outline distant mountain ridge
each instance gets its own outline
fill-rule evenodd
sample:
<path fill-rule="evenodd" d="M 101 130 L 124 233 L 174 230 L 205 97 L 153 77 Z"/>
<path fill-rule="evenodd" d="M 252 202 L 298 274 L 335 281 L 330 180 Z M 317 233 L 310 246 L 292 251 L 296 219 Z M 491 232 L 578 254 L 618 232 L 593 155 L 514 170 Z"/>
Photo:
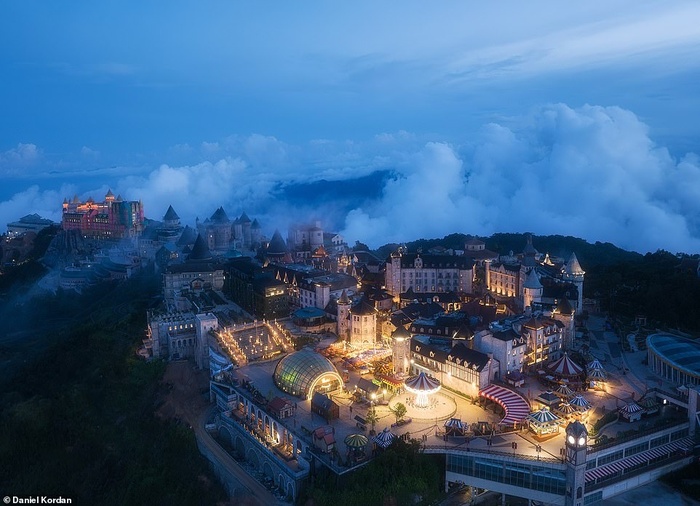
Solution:
<path fill-rule="evenodd" d="M 551 235 L 541 236 L 533 235 L 533 245 L 541 253 L 548 253 L 552 256 L 558 256 L 566 259 L 573 251 L 577 256 L 584 270 L 588 267 L 613 265 L 622 262 L 637 262 L 642 260 L 643 255 L 620 248 L 610 243 L 597 242 L 592 244 L 583 239 L 571 236 Z M 466 240 L 476 237 L 486 243 L 486 248 L 503 255 L 507 254 L 511 251 L 516 254 L 522 252 L 527 240 L 527 233 L 496 233 L 489 237 L 479 237 L 455 232 L 440 239 L 420 239 L 404 243 L 410 251 L 415 251 L 419 248 L 426 250 L 439 246 L 451 249 L 464 250 Z M 378 248 L 377 253 L 381 258 L 385 258 L 391 251 L 395 250 L 398 244 L 388 244 Z"/>

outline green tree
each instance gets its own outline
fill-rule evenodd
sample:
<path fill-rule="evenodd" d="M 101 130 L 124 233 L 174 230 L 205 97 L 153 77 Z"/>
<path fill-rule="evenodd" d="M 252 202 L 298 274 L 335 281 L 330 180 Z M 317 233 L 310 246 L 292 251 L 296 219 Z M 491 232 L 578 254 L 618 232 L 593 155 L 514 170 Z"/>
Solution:
<path fill-rule="evenodd" d="M 368 411 L 365 418 L 368 423 L 370 423 L 371 427 L 371 433 L 374 434 L 375 424 L 378 422 L 379 418 L 376 412 L 376 410 L 374 406 L 372 406 Z"/>
<path fill-rule="evenodd" d="M 402 421 L 407 412 L 407 408 L 404 404 L 399 402 L 395 406 L 392 410 L 392 411 L 396 418 L 396 421 L 397 425 L 400 421 Z"/>

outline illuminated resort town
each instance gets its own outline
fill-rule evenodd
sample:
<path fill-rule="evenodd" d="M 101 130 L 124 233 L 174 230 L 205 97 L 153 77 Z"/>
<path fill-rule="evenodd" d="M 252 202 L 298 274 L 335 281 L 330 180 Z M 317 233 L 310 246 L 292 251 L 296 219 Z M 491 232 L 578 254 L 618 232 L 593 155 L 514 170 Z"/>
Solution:
<path fill-rule="evenodd" d="M 585 268 L 572 250 L 559 257 L 537 250 L 537 237 L 528 236 L 520 251 L 490 252 L 479 238 L 468 239 L 460 249 L 410 250 L 400 245 L 384 259 L 358 247 L 350 248 L 343 236 L 325 231 L 320 222 L 290 226 L 285 238 L 277 229 L 268 240 L 259 222 L 243 212 L 232 220 L 222 207 L 192 227 L 182 225 L 174 208 L 166 209 L 160 221 L 145 225 L 141 202 L 127 202 L 108 193 L 103 203 L 65 200 L 62 225 L 78 242 L 101 237 L 130 238 L 130 246 L 104 254 L 100 269 L 84 266 L 61 273 L 61 285 L 74 288 L 95 281 L 95 276 L 123 276 L 150 260 L 163 275 L 163 303 L 147 313 L 148 326 L 140 354 L 144 359 L 187 360 L 209 373 L 211 409 L 204 421 L 209 436 L 282 501 L 295 501 L 314 473 L 343 475 L 361 468 L 397 440 L 416 440 L 423 452 L 445 456 L 444 490 L 466 487 L 473 499 L 488 491 L 547 504 L 588 506 L 653 480 L 692 461 L 698 422 L 698 384 L 700 380 L 700 348 L 696 341 L 677 335 L 654 331 L 626 336 L 632 349 L 647 349 L 645 363 L 627 361 L 612 323 L 599 313 L 594 300 L 584 298 Z"/>

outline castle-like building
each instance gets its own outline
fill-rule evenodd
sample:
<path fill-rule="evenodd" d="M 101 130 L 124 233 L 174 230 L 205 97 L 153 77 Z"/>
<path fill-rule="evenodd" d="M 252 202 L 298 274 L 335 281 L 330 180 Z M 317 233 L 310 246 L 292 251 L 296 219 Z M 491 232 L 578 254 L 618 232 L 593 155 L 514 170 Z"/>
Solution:
<path fill-rule="evenodd" d="M 199 233 L 205 238 L 208 248 L 214 252 L 224 252 L 232 248 L 240 250 L 252 250 L 261 245 L 261 226 L 256 219 L 251 221 L 245 212 L 231 222 L 223 207 L 219 207 L 211 216 L 202 222 L 197 221 L 196 226 Z"/>
<path fill-rule="evenodd" d="M 575 254 L 571 254 L 567 262 L 554 261 L 547 255 L 540 255 L 531 242 L 533 236 L 529 235 L 524 249 L 521 255 L 503 255 L 496 261 L 488 261 L 486 268 L 486 286 L 493 295 L 513 299 L 522 310 L 531 307 L 533 302 L 542 303 L 557 306 L 561 298 L 566 298 L 579 315 L 583 309 L 583 289 L 585 273 L 581 267 Z"/>
<path fill-rule="evenodd" d="M 121 196 L 115 197 L 110 189 L 102 202 L 97 202 L 91 197 L 84 202 L 80 201 L 77 195 L 70 201 L 65 198 L 62 207 L 62 230 L 79 230 L 82 235 L 89 238 L 116 239 L 127 237 L 136 237 L 142 234 L 144 223 L 144 216 L 143 205 L 141 201 L 124 201 Z"/>
<path fill-rule="evenodd" d="M 398 301 L 401 294 L 408 291 L 428 293 L 455 292 L 471 293 L 472 289 L 474 261 L 466 255 L 408 253 L 402 247 L 391 254 L 386 263 L 385 278 L 385 289 Z"/>

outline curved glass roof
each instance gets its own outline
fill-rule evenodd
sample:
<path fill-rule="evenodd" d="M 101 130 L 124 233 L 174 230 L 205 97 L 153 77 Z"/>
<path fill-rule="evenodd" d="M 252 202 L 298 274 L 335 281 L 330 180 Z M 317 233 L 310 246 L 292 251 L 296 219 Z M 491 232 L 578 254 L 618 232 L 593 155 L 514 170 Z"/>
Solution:
<path fill-rule="evenodd" d="M 342 380 L 335 367 L 328 359 L 310 349 L 306 348 L 282 358 L 276 367 L 273 376 L 275 385 L 282 390 L 292 395 L 306 399 L 310 397 L 317 383 L 326 380 L 336 380 L 342 385 Z"/>
<path fill-rule="evenodd" d="M 654 334 L 649 336 L 647 341 L 648 347 L 652 349 L 660 356 L 679 369 L 693 376 L 700 377 L 700 341 L 689 339 L 667 334 Z"/>

